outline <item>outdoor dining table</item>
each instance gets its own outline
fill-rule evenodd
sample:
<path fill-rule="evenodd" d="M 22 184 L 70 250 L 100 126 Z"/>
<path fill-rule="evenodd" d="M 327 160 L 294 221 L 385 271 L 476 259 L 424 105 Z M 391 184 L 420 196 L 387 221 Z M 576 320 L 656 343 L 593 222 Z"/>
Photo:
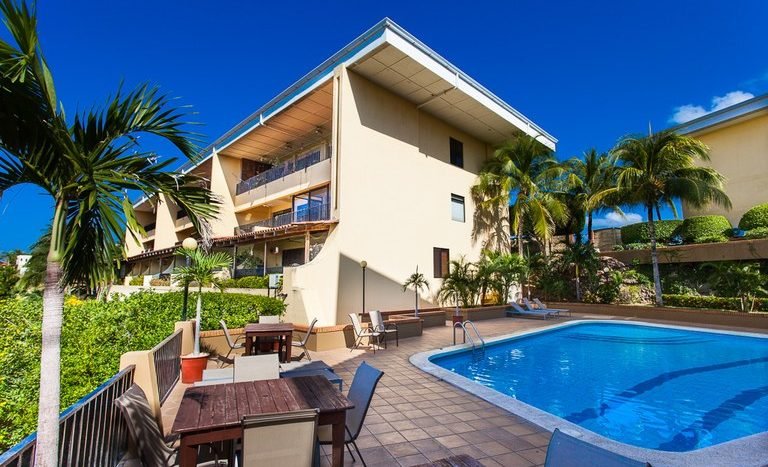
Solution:
<path fill-rule="evenodd" d="M 279 353 L 282 357 L 280 362 L 287 363 L 291 361 L 291 357 L 293 325 L 292 323 L 254 323 L 246 325 L 244 330 L 245 334 L 245 355 L 252 355 L 254 339 L 269 337 L 278 337 L 280 341 L 280 348 Z M 285 352 L 282 351 L 283 346 L 285 346 Z"/>
<path fill-rule="evenodd" d="M 319 425 L 332 425 L 332 466 L 343 466 L 346 412 L 355 406 L 323 376 L 302 376 L 298 377 L 192 387 L 186 389 L 171 431 L 180 435 L 179 467 L 194 467 L 197 462 L 197 446 L 204 444 L 242 438 L 241 420 L 244 416 L 268 413 L 284 413 L 298 410 L 315 408 L 319 410 Z"/>

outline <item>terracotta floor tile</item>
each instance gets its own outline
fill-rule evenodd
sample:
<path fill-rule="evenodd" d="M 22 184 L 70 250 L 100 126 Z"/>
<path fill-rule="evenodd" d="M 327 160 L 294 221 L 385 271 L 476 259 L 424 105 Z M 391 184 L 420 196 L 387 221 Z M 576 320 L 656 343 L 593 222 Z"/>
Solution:
<path fill-rule="evenodd" d="M 469 444 L 466 440 L 462 438 L 458 435 L 447 435 L 449 436 L 439 437 L 435 439 L 435 440 L 447 448 L 451 449 L 457 447 L 463 446 Z"/>
<path fill-rule="evenodd" d="M 392 456 L 396 458 L 413 455 L 414 454 L 420 454 L 419 450 L 409 442 L 386 445 L 385 447 Z"/>

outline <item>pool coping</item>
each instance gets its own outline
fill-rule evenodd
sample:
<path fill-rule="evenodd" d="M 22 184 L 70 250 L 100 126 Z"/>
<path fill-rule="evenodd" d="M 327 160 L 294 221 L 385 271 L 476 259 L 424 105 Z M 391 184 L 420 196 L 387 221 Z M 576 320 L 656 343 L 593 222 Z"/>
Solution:
<path fill-rule="evenodd" d="M 413 365 L 434 376 L 531 422 L 551 432 L 557 428 L 566 433 L 593 444 L 629 457 L 656 465 L 677 466 L 723 465 L 764 466 L 768 460 L 768 431 L 751 435 L 734 440 L 687 452 L 670 452 L 638 447 L 616 441 L 537 408 L 443 368 L 431 362 L 430 358 L 435 356 L 456 353 L 472 348 L 472 344 L 461 344 L 413 354 L 409 359 Z M 516 332 L 487 339 L 486 344 L 525 337 L 579 324 L 592 323 L 624 324 L 666 328 L 768 339 L 767 334 L 723 330 L 706 328 L 652 323 L 641 321 L 621 321 L 584 319 L 568 321 L 532 330 Z"/>

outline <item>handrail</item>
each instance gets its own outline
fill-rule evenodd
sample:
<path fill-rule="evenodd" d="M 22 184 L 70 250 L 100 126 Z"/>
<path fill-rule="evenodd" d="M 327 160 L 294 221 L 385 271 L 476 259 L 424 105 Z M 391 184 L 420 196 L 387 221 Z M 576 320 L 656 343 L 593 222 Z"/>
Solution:
<path fill-rule="evenodd" d="M 485 341 L 479 333 L 476 327 L 472 321 L 466 320 L 462 322 L 458 322 L 454 323 L 453 328 L 453 344 L 456 345 L 456 327 L 461 328 L 463 331 L 464 342 L 465 344 L 468 337 L 474 350 L 476 347 L 475 342 L 470 333 L 468 332 L 467 325 L 471 326 L 479 340 L 480 340 L 481 346 L 484 350 L 485 345 Z"/>
<path fill-rule="evenodd" d="M 254 176 L 240 182 L 236 186 L 236 196 L 245 193 L 253 189 L 284 177 L 291 174 L 308 168 L 329 158 L 321 149 L 316 149 L 295 159 L 284 162 Z"/>
<path fill-rule="evenodd" d="M 178 329 L 157 345 L 150 351 L 153 357 L 160 403 L 164 403 L 167 398 L 180 378 L 182 330 Z"/>
<path fill-rule="evenodd" d="M 481 343 L 481 345 L 484 349 L 485 343 L 485 342 L 481 335 L 479 333 L 476 327 L 472 321 L 467 320 L 465 321 L 464 322 L 465 331 L 466 329 L 466 325 L 469 324 L 472 328 L 477 336 Z"/>

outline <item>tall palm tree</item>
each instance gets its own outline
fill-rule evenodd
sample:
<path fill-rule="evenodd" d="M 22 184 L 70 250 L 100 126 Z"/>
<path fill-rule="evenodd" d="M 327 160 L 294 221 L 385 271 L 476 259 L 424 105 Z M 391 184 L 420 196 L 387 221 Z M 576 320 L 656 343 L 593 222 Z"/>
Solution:
<path fill-rule="evenodd" d="M 425 289 L 429 290 L 429 284 L 424 275 L 418 271 L 418 264 L 415 273 L 410 275 L 403 284 L 403 293 L 410 287 L 414 288 L 415 294 L 415 303 L 414 316 L 417 317 L 419 316 L 419 310 L 418 306 L 419 300 L 419 295 L 421 290 Z"/>
<path fill-rule="evenodd" d="M 156 155 L 145 151 L 139 143 L 139 135 L 150 134 L 170 142 L 186 157 L 193 158 L 196 148 L 184 126 L 184 114 L 153 88 L 145 85 L 127 94 L 118 91 L 102 109 L 94 109 L 68 120 L 57 98 L 52 74 L 42 53 L 36 27 L 36 12 L 17 0 L 0 0 L 0 9 L 11 41 L 0 40 L 0 194 L 12 186 L 27 183 L 39 186 L 53 198 L 54 204 L 45 279 L 42 327 L 41 368 L 35 465 L 41 467 L 57 466 L 60 399 L 60 339 L 65 286 L 79 283 L 92 288 L 114 278 L 115 262 L 124 256 L 123 242 L 126 230 L 143 232 L 127 193 L 131 190 L 147 195 L 162 193 L 187 211 L 194 226 L 200 226 L 201 218 L 214 215 L 216 207 L 208 190 L 197 186 L 198 177 L 164 172 L 175 159 L 155 163 Z"/>
<path fill-rule="evenodd" d="M 647 213 L 651 246 L 651 256 L 657 306 L 663 306 L 654 221 L 654 212 L 660 220 L 660 207 L 667 204 L 676 215 L 674 199 L 679 199 L 694 207 L 702 207 L 711 203 L 730 208 L 732 204 L 723 189 L 724 177 L 711 167 L 697 166 L 698 161 L 709 161 L 708 147 L 696 139 L 678 134 L 670 130 L 665 130 L 645 136 L 628 136 L 620 140 L 612 151 L 620 163 L 617 180 L 617 192 L 628 204 L 641 204 Z"/>
<path fill-rule="evenodd" d="M 573 158 L 565 162 L 567 177 L 568 195 L 587 217 L 588 242 L 593 243 L 594 234 L 593 227 L 593 213 L 605 209 L 611 209 L 618 210 L 618 205 L 615 193 L 617 173 L 616 156 L 604 153 L 600 153 L 594 148 L 585 152 L 582 158 Z"/>
<path fill-rule="evenodd" d="M 193 355 L 200 355 L 200 335 L 202 304 L 202 287 L 207 286 L 213 286 L 223 291 L 223 283 L 221 278 L 216 274 L 221 270 L 229 267 L 232 263 L 232 259 L 227 253 L 221 252 L 216 252 L 208 253 L 199 248 L 192 250 L 184 248 L 178 248 L 176 254 L 189 260 L 189 265 L 175 268 L 174 273 L 178 275 L 177 279 L 179 283 L 189 284 L 190 283 L 197 283 L 198 289 L 196 306 L 195 335 Z"/>
<path fill-rule="evenodd" d="M 555 222 L 563 219 L 566 215 L 564 205 L 554 194 L 551 185 L 552 181 L 562 173 L 562 168 L 557 162 L 552 152 L 534 138 L 527 135 L 523 135 L 498 147 L 491 159 L 487 161 L 478 177 L 476 184 L 472 188 L 473 198 L 482 200 L 480 204 L 489 207 L 503 208 L 508 207 L 508 216 L 510 227 L 510 234 L 516 237 L 518 255 L 523 256 L 523 227 L 526 220 L 530 223 L 533 232 L 545 245 L 553 233 Z"/>

